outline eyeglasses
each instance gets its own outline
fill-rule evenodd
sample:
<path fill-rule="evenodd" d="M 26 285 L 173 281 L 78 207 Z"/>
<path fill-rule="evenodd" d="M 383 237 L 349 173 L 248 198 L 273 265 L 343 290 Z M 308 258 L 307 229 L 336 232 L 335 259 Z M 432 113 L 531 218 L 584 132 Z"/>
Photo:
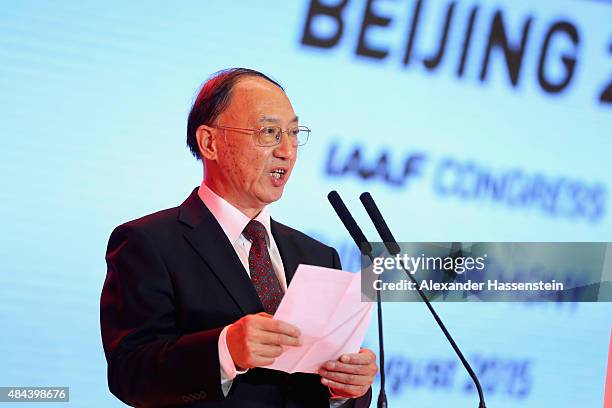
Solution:
<path fill-rule="evenodd" d="M 279 145 L 282 139 L 282 134 L 286 133 L 292 142 L 293 146 L 304 146 L 308 140 L 310 132 L 310 128 L 303 126 L 299 126 L 290 128 L 286 131 L 282 130 L 282 128 L 278 126 L 265 126 L 258 130 L 254 129 L 224 126 L 219 125 L 211 127 L 227 130 L 247 132 L 255 135 L 256 145 L 264 147 L 269 147 Z"/>

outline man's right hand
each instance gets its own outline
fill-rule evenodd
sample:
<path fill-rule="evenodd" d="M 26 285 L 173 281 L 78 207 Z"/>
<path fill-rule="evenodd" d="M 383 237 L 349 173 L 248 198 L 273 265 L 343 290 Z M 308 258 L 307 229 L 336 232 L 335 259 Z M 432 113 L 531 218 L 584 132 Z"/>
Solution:
<path fill-rule="evenodd" d="M 277 320 L 273 320 L 271 314 L 261 313 L 248 315 L 243 317 L 231 325 L 228 329 L 226 338 L 228 349 L 235 365 L 238 370 L 269 365 L 273 363 L 275 358 L 281 355 L 283 351 L 283 346 L 297 346 L 301 344 L 299 338 L 300 334 L 299 329 L 288 323 Z"/>

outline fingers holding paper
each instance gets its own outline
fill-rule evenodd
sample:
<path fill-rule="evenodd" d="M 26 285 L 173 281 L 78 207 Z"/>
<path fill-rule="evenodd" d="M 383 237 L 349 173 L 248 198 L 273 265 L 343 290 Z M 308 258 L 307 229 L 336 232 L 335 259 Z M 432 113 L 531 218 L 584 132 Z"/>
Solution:
<path fill-rule="evenodd" d="M 227 332 L 227 346 L 233 361 L 237 368 L 244 369 L 268 365 L 273 363 L 275 358 L 281 355 L 283 351 L 283 346 L 300 346 L 300 331 L 295 326 L 278 320 L 273 320 L 271 315 L 264 313 L 257 314 L 245 316 L 230 326 Z"/>
<path fill-rule="evenodd" d="M 320 368 L 319 372 L 322 384 L 327 385 L 335 396 L 350 398 L 357 398 L 363 396 L 368 390 L 373 382 L 378 369 L 376 362 L 376 356 L 371 350 L 362 348 L 359 353 L 347 354 L 342 355 L 337 361 L 328 361 Z"/>

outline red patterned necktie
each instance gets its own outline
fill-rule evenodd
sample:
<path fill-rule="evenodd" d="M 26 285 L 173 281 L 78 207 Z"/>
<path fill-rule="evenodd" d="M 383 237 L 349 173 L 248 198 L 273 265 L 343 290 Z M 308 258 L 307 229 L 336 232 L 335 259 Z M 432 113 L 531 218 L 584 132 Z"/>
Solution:
<path fill-rule="evenodd" d="M 251 280 L 267 313 L 274 314 L 277 309 L 283 295 L 279 280 L 275 273 L 267 247 L 266 238 L 266 230 L 263 224 L 255 220 L 251 220 L 244 229 L 243 234 L 251 243 L 248 260 Z"/>

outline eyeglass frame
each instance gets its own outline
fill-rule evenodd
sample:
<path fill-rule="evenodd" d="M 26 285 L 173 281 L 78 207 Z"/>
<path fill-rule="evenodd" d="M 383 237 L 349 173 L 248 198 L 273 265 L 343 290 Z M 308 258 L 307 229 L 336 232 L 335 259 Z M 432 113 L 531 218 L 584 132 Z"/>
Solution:
<path fill-rule="evenodd" d="M 279 126 L 274 125 L 268 126 L 263 126 L 259 129 L 252 129 L 248 128 L 234 127 L 220 125 L 210 126 L 213 128 L 228 130 L 248 132 L 253 135 L 256 135 L 264 129 L 272 127 L 280 129 L 281 136 L 278 141 L 278 142 L 272 145 L 264 145 L 259 143 L 258 138 L 255 138 L 257 145 L 261 147 L 272 147 L 280 145 L 282 139 L 282 135 L 286 133 L 288 137 L 292 137 L 289 134 L 289 130 L 284 130 Z M 302 131 L 306 132 L 306 139 L 303 144 L 296 143 L 295 147 L 304 146 L 309 139 L 311 129 L 305 126 L 300 125 L 296 127 L 300 132 Z M 297 143 L 297 137 L 296 140 Z"/>

